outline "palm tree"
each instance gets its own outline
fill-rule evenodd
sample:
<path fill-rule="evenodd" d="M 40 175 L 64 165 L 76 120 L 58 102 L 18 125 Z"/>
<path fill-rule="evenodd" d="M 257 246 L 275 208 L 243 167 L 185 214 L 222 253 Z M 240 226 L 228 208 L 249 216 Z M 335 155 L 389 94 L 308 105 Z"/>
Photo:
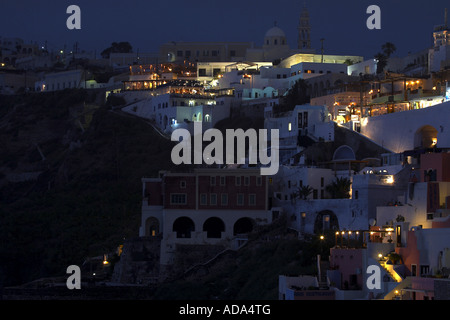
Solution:
<path fill-rule="evenodd" d="M 392 53 L 393 53 L 397 50 L 396 46 L 392 43 L 390 42 L 386 42 L 386 43 L 382 45 L 382 48 L 383 52 L 386 56 L 388 58 L 390 57 Z"/>
<path fill-rule="evenodd" d="M 382 53 L 377 53 L 374 57 L 374 58 L 377 62 L 377 68 L 376 73 L 378 74 L 382 73 L 387 64 L 387 57 Z"/>
<path fill-rule="evenodd" d="M 381 50 L 382 48 L 382 53 L 377 53 L 374 57 L 376 61 L 377 59 L 377 74 L 378 74 L 382 73 L 385 68 L 390 57 L 397 49 L 395 45 L 394 44 L 390 42 L 386 42 L 386 43 L 382 45 Z"/>
<path fill-rule="evenodd" d="M 306 200 L 308 196 L 312 193 L 314 189 L 310 186 L 309 185 L 305 185 L 298 188 L 297 192 L 297 196 L 301 198 L 302 200 Z"/>
<path fill-rule="evenodd" d="M 346 199 L 350 198 L 350 191 L 351 181 L 347 178 L 344 177 L 340 178 L 339 177 L 334 181 L 330 184 L 331 185 L 326 186 L 326 191 L 330 194 L 333 199 Z"/>

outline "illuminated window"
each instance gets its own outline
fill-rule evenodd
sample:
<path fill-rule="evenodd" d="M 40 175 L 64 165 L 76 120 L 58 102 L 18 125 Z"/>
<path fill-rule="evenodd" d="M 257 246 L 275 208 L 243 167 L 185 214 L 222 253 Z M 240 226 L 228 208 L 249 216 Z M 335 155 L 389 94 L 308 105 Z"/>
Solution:
<path fill-rule="evenodd" d="M 330 216 L 328 215 L 324 215 L 323 218 L 323 229 L 326 230 L 330 229 Z"/>
<path fill-rule="evenodd" d="M 288 131 L 290 132 L 292 129 L 292 123 L 289 123 L 288 126 Z"/>

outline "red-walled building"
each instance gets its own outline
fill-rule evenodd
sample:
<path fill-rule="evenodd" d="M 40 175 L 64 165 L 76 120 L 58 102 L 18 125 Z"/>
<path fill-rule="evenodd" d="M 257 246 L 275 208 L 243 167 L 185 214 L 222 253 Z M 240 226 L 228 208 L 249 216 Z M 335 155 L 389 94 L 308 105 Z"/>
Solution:
<path fill-rule="evenodd" d="M 450 182 L 450 153 L 426 153 L 421 155 L 420 159 L 421 173 L 421 182 L 437 181 L 444 182 Z"/>
<path fill-rule="evenodd" d="M 266 176 L 260 176 L 260 169 L 247 168 L 243 169 L 195 169 L 190 173 L 167 172 L 160 172 L 159 178 L 143 178 L 143 197 L 140 236 L 162 236 L 161 257 L 161 264 L 170 264 L 170 254 L 166 254 L 177 244 L 208 244 L 227 243 L 232 246 L 232 240 L 251 231 L 256 224 L 264 224 L 272 222 L 272 215 L 268 193 L 268 180 Z"/>

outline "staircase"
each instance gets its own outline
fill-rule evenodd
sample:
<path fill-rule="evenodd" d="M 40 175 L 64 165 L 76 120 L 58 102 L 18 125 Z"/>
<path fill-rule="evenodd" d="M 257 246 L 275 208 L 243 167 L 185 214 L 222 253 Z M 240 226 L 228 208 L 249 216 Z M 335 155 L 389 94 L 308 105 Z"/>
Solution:
<path fill-rule="evenodd" d="M 400 283 L 401 282 L 403 281 L 403 277 L 394 270 L 394 265 L 392 264 L 387 264 L 388 259 L 384 261 L 380 261 L 380 264 L 393 280 Z"/>
<path fill-rule="evenodd" d="M 408 288 L 406 287 L 411 287 L 411 277 L 406 277 L 403 281 L 398 284 L 395 288 L 385 295 L 383 299 L 386 300 L 395 300 L 401 298 L 401 289 Z"/>

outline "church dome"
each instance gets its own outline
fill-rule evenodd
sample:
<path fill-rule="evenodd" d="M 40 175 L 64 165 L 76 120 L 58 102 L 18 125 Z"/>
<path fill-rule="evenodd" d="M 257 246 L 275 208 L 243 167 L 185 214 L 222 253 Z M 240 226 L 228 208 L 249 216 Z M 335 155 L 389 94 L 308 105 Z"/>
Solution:
<path fill-rule="evenodd" d="M 267 31 L 265 35 L 266 39 L 268 37 L 281 37 L 285 38 L 285 35 L 284 31 L 280 28 L 276 26 L 274 26 Z"/>
<path fill-rule="evenodd" d="M 355 154 L 352 148 L 347 145 L 342 145 L 336 149 L 333 155 L 333 161 L 345 161 L 356 160 Z"/>

